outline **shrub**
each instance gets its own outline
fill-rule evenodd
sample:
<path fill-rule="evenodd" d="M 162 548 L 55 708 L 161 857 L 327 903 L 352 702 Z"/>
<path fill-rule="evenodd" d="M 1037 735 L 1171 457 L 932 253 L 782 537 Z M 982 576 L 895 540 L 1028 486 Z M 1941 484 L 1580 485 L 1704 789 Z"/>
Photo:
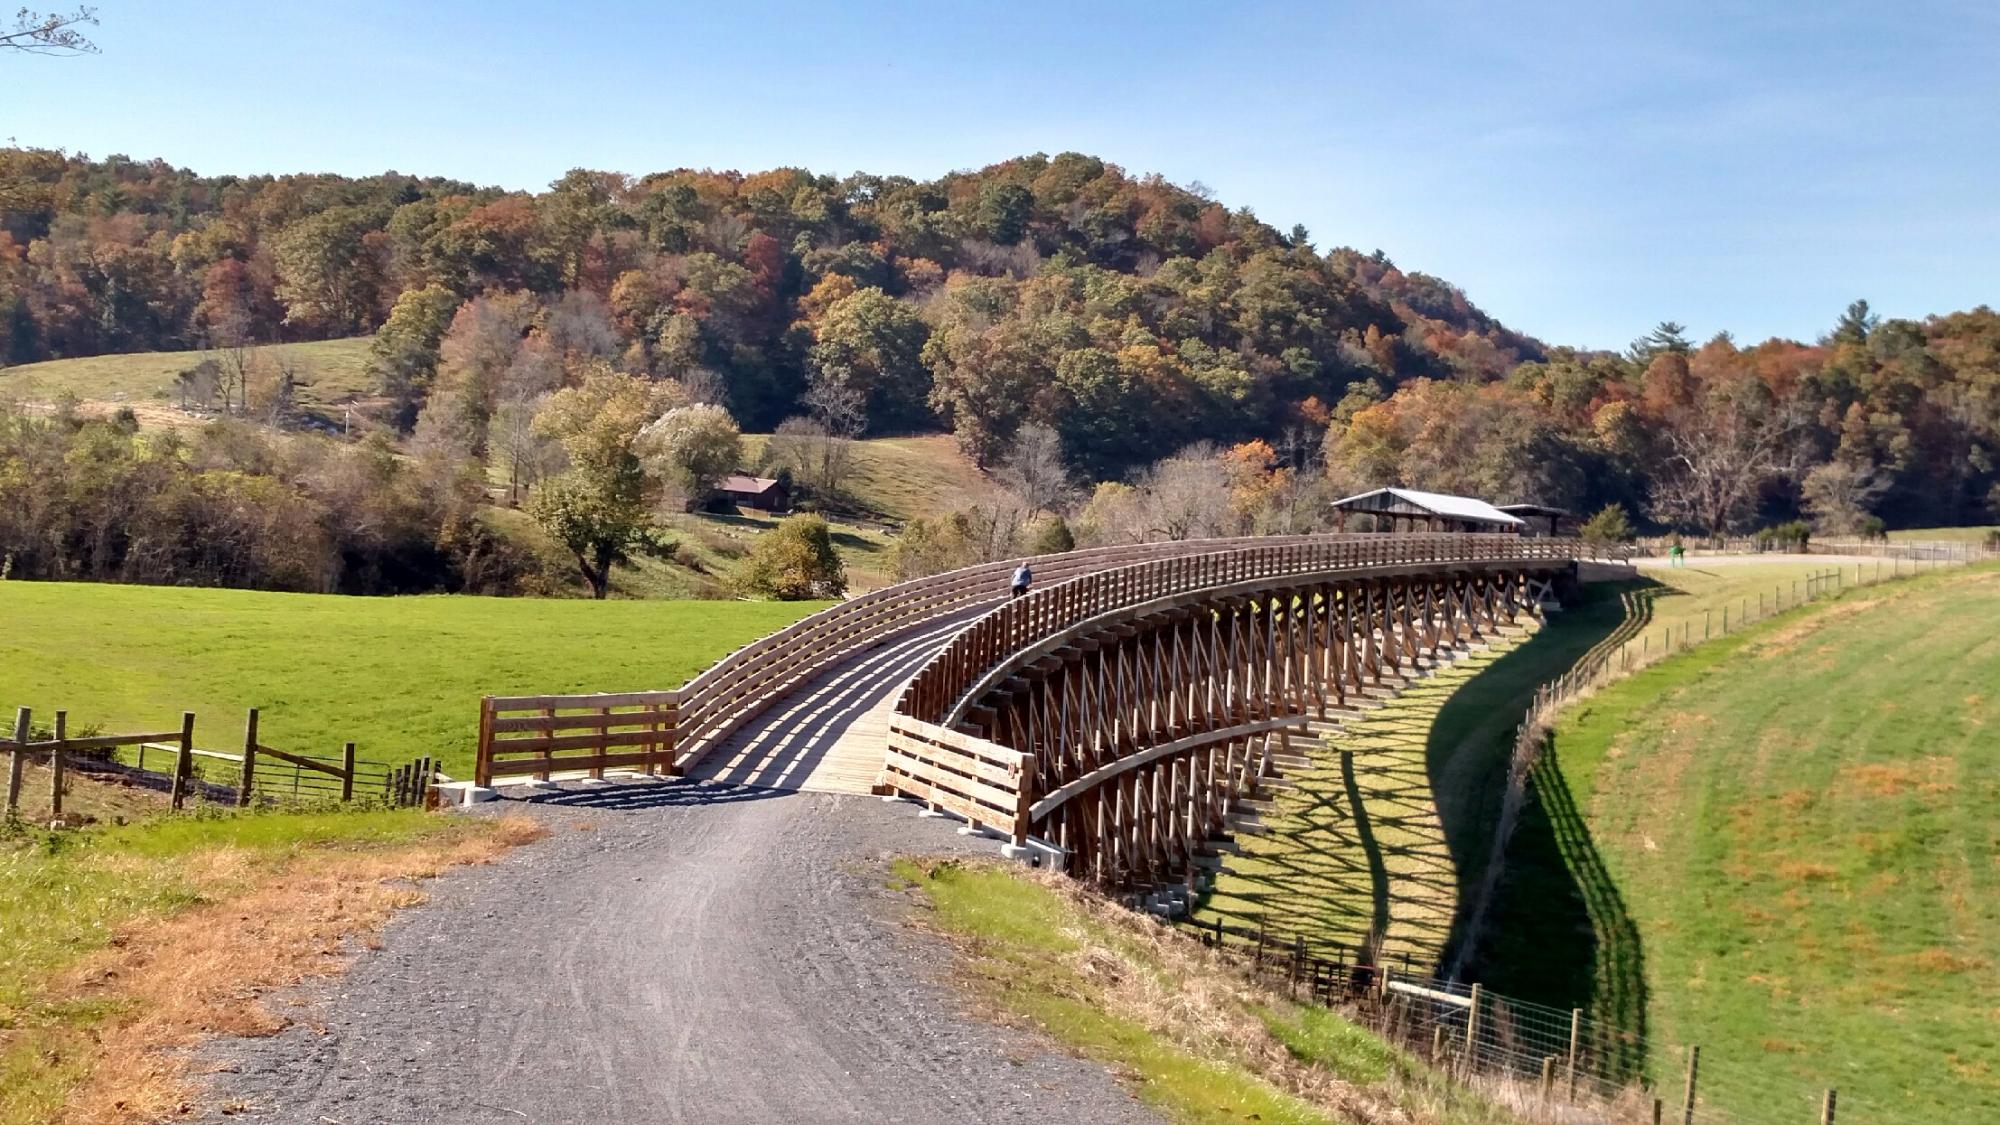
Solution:
<path fill-rule="evenodd" d="M 1634 536 L 1634 530 L 1624 508 L 1615 502 L 1607 505 L 1590 518 L 1581 528 L 1581 537 L 1586 543 L 1605 544 L 1630 541 Z"/>
<path fill-rule="evenodd" d="M 1037 523 L 1030 547 L 1031 554 L 1041 555 L 1066 553 L 1075 549 L 1075 540 L 1065 520 L 1060 515 L 1052 515 Z"/>
<path fill-rule="evenodd" d="M 794 515 L 757 539 L 740 573 L 738 584 L 747 593 L 782 600 L 798 600 L 841 597 L 845 594 L 847 582 L 843 564 L 832 545 L 830 530 L 825 520 L 817 515 Z"/>

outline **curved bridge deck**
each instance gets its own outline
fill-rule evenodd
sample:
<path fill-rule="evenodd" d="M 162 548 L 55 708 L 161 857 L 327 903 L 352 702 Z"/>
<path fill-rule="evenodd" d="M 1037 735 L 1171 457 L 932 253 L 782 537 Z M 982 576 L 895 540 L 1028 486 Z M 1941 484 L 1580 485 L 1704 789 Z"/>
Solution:
<path fill-rule="evenodd" d="M 689 777 L 748 786 L 833 793 L 869 794 L 879 779 L 890 719 L 897 700 L 913 675 L 978 615 L 970 612 L 899 633 L 874 648 L 853 655 L 802 684 L 685 771 Z"/>

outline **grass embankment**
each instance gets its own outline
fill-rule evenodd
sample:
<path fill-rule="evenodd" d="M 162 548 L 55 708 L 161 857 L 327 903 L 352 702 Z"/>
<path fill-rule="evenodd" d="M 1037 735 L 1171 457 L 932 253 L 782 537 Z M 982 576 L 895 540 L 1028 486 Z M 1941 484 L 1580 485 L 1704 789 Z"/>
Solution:
<path fill-rule="evenodd" d="M 184 1047 L 209 1034 L 272 1034 L 286 1022 L 258 1002 L 259 994 L 306 978 L 338 972 L 352 943 L 368 944 L 392 911 L 423 899 L 414 883 L 456 864 L 483 862 L 540 832 L 529 822 L 447 817 L 408 809 L 165 817 L 137 824 L 47 834 L 14 826 L 0 834 L 0 1125 L 69 1121 L 103 1122 L 155 1120 L 181 1112 L 189 1093 Z"/>
<path fill-rule="evenodd" d="M 1808 1108 L 1824 1087 L 1839 1088 L 1841 1109 L 1896 1120 L 1986 1120 L 2000 1103 L 2000 821 L 2000 737 L 1995 737 L 1995 685 L 2000 683 L 2000 571 L 1986 568 L 1849 592 L 1658 665 L 1600 692 L 1562 718 L 1536 789 L 1547 845 L 1515 848 L 1491 987 L 1591 1006 L 1628 1027 L 1640 1016 L 1653 1044 L 1652 1067 L 1670 1080 L 1682 1045 L 1700 1043 L 1711 1097 L 1725 1109 Z"/>
<path fill-rule="evenodd" d="M 73 730 L 93 725 L 108 732 L 172 729 L 183 711 L 197 712 L 196 742 L 200 747 L 236 751 L 246 708 L 261 708 L 260 740 L 273 747 L 300 753 L 337 753 L 343 741 L 356 741 L 362 758 L 394 764 L 430 754 L 453 776 L 469 776 L 480 695 L 670 689 L 737 647 L 821 607 L 821 603 L 579 601 L 453 597 L 370 598 L 88 584 L 0 582 L 0 707 L 32 706 L 43 723 L 59 708 L 68 710 Z"/>
<path fill-rule="evenodd" d="M 212 350 L 115 354 L 57 360 L 0 368 L 0 396 L 30 402 L 53 402 L 68 395 L 83 403 L 167 407 L 175 403 L 175 377 L 206 359 L 223 360 L 224 353 Z M 253 363 L 272 363 L 289 362 L 300 383 L 297 393 L 301 405 L 324 408 L 374 394 L 377 386 L 366 370 L 372 337 L 264 345 L 250 350 Z M 165 418 L 142 419 L 158 423 Z"/>
<path fill-rule="evenodd" d="M 929 921 L 963 949 L 962 982 L 980 1008 L 1004 1020 L 1044 1032 L 1073 1051 L 1112 1067 L 1142 1098 L 1172 1120 L 1195 1123 L 1402 1120 L 1432 1124 L 1511 1121 L 1335 1013 L 1292 1003 L 1244 978 L 1187 937 L 1097 899 L 1068 881 L 993 865 L 921 864 L 905 861 L 895 865 L 899 881 L 916 889 L 930 908 Z"/>
<path fill-rule="evenodd" d="M 1705 615 L 1719 633 L 1725 605 L 1736 624 L 1742 608 L 1781 589 L 1789 600 L 1793 583 L 1832 564 L 1822 561 L 1718 561 L 1693 558 L 1686 567 L 1648 569 L 1638 583 L 1591 586 L 1589 600 L 1551 616 L 1549 624 L 1525 641 L 1469 657 L 1357 720 L 1325 747 L 1310 747 L 1316 767 L 1293 776 L 1296 787 L 1277 791 L 1270 834 L 1238 838 L 1244 854 L 1231 858 L 1201 910 L 1232 925 L 1302 935 L 1323 955 L 1354 951 L 1375 940 L 1392 962 L 1426 970 L 1448 956 L 1487 861 L 1516 726 L 1537 687 L 1563 673 L 1588 652 L 1628 642 L 1649 631 L 1655 653 L 1667 629 L 1700 642 Z"/>

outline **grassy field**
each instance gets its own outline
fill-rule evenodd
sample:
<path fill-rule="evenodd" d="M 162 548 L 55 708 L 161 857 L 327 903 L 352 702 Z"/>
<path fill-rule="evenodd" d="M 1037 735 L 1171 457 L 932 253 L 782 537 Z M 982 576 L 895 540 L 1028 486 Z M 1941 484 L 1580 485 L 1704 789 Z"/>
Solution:
<path fill-rule="evenodd" d="M 918 517 L 933 516 L 993 499 L 999 489 L 959 448 L 954 438 L 946 433 L 914 436 L 865 439 L 854 445 L 854 468 L 846 488 L 857 514 L 899 523 Z M 769 435 L 745 435 L 745 461 L 752 466 L 758 464 Z"/>
<path fill-rule="evenodd" d="M 1650 1035 L 1654 1071 L 1672 1078 L 1682 1045 L 1700 1043 L 1715 1104 L 1744 1113 L 1765 1108 L 1798 1117 L 1827 1086 L 1863 1120 L 1988 1120 L 2000 1109 L 2000 836 L 1991 810 L 2000 802 L 2000 740 L 1993 736 L 2000 669 L 2000 571 L 1986 568 L 1847 593 L 1649 669 L 1578 706 L 1557 728 L 1550 768 L 1536 779 L 1543 826 L 1525 824 L 1502 920 L 1507 942 L 1489 984 L 1499 990 L 1587 1004 Z"/>
<path fill-rule="evenodd" d="M 197 744 L 230 751 L 239 743 L 245 708 L 260 707 L 263 741 L 294 752 L 327 753 L 355 740 L 363 758 L 394 763 L 430 753 L 454 776 L 468 776 L 479 695 L 632 690 L 675 687 L 722 655 L 822 606 L 818 603 L 588 601 L 454 597 L 369 598 L 107 585 L 0 582 L 0 707 L 32 706 L 44 719 L 57 707 L 68 710 L 73 726 L 95 724 L 109 731 L 171 728 L 185 709 L 198 713 Z"/>
<path fill-rule="evenodd" d="M 1426 969 L 1446 959 L 1461 935 L 1466 910 L 1487 862 L 1514 731 L 1536 688 L 1569 668 L 1588 651 L 1625 642 L 1658 653 L 1667 632 L 1699 644 L 1705 625 L 1719 635 L 1725 607 L 1735 628 L 1745 608 L 1793 597 L 1793 583 L 1834 563 L 1800 558 L 1784 561 L 1693 558 L 1686 567 L 1647 569 L 1638 583 L 1593 586 L 1590 599 L 1551 616 L 1550 623 L 1527 640 L 1470 657 L 1347 725 L 1345 731 L 1314 753 L 1316 766 L 1293 777 L 1297 787 L 1278 791 L 1269 834 L 1239 838 L 1243 854 L 1232 858 L 1202 907 L 1205 917 L 1221 916 L 1229 925 L 1302 935 L 1325 956 L 1375 943 L 1394 961 Z"/>
<path fill-rule="evenodd" d="M 0 835 L 0 1125 L 90 1120 L 162 1119 L 179 1113 L 187 1095 L 185 1047 L 208 1034 L 268 1034 L 283 1022 L 254 999 L 257 993 L 337 970 L 344 941 L 370 937 L 394 909 L 422 900 L 413 883 L 456 863 L 480 862 L 535 833 L 524 824 L 397 810 L 161 817 L 142 823 L 45 834 L 8 824 Z"/>
<path fill-rule="evenodd" d="M 1890 531 L 1887 535 L 1892 542 L 1944 542 L 1984 544 L 1991 534 L 2000 530 L 2000 525 L 1974 526 L 1909 529 Z"/>
<path fill-rule="evenodd" d="M 960 981 L 981 1011 L 1044 1032 L 1080 1055 L 1106 1064 L 1169 1120 L 1191 1123 L 1401 1121 L 1446 1125 L 1510 1120 L 1336 1014 L 1294 1004 L 1237 975 L 1193 941 L 1052 876 L 1036 877 L 1002 866 L 897 862 L 897 882 L 921 896 L 929 923 L 964 949 Z"/>
<path fill-rule="evenodd" d="M 88 403 L 168 405 L 174 400 L 175 376 L 207 358 L 220 356 L 216 351 L 191 351 L 118 354 L 58 360 L 0 368 L 0 396 L 34 402 L 50 402 L 67 395 Z M 298 398 L 307 405 L 329 406 L 373 393 L 376 385 L 366 372 L 371 337 L 268 345 L 253 352 L 274 359 L 282 355 L 296 364 L 302 383 Z"/>

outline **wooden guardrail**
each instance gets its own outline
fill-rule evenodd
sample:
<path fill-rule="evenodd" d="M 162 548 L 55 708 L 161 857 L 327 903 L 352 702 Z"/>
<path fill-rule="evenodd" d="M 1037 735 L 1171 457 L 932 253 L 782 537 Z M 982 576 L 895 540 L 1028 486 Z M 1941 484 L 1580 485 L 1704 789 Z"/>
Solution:
<path fill-rule="evenodd" d="M 1059 584 L 1084 574 L 1143 561 L 1251 547 L 1372 538 L 1364 533 L 1339 536 L 1250 537 L 1116 546 L 989 563 L 895 584 L 829 607 L 736 650 L 677 689 L 621 693 L 492 697 L 482 700 L 474 780 L 484 787 L 503 777 L 548 777 L 551 773 L 637 767 L 656 773 L 677 773 L 721 743 L 798 684 L 909 629 L 955 618 L 1007 598 L 1008 575 L 1024 560 L 1033 566 L 1038 587 Z M 647 738 L 601 741 L 591 719 L 606 707 L 617 713 L 649 707 L 660 711 L 663 720 L 656 731 L 650 722 L 618 724 L 617 732 L 631 736 L 643 725 Z M 579 724 L 516 725 L 537 718 L 547 720 L 585 719 Z"/>
<path fill-rule="evenodd" d="M 1385 535 L 1363 534 L 1271 543 L 1254 541 L 1225 550 L 1139 561 L 1109 569 L 1095 569 L 1077 580 L 1046 587 L 1000 605 L 961 632 L 915 676 L 896 706 L 899 713 L 955 728 L 963 709 L 984 678 L 1007 659 L 1034 644 L 1102 614 L 1173 596 L 1282 576 L 1404 564 L 1575 559 L 1585 550 L 1574 540 L 1474 534 Z"/>
<path fill-rule="evenodd" d="M 584 770 L 599 778 L 607 768 L 638 768 L 649 774 L 675 775 L 674 748 L 681 690 L 666 691 L 578 696 L 485 697 L 481 703 L 476 784 L 489 786 L 495 776 L 531 775 L 546 781 L 555 770 Z"/>
<path fill-rule="evenodd" d="M 995 828 L 1009 834 L 1017 845 L 1026 842 L 1032 796 L 1032 754 L 1007 748 L 971 735 L 939 727 L 905 715 L 893 715 L 888 730 L 884 780 L 895 789 L 965 819 L 975 827 Z"/>

